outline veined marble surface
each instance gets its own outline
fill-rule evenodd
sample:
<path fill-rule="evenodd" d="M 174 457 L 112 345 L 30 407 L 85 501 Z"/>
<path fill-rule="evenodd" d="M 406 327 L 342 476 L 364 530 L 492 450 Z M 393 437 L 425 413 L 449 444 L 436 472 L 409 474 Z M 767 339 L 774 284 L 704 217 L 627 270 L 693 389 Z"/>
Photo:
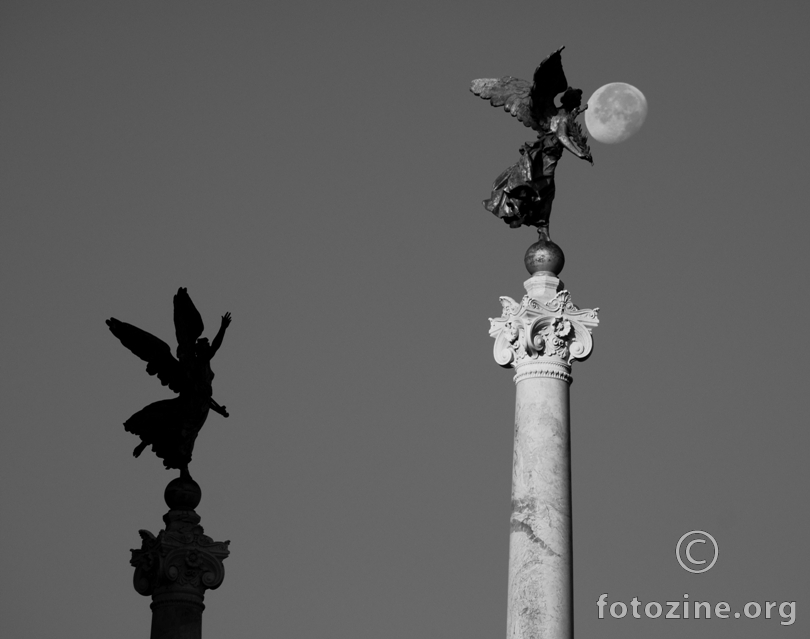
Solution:
<path fill-rule="evenodd" d="M 518 382 L 517 387 L 510 546 L 507 639 L 571 639 L 572 631 L 571 480 L 570 475 L 569 384 L 563 380 L 544 377 L 528 377 Z"/>

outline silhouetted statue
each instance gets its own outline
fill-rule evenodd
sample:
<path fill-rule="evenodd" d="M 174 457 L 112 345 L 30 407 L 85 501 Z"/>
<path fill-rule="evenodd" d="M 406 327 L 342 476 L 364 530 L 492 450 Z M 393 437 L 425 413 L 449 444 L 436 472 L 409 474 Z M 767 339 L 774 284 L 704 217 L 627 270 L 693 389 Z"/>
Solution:
<path fill-rule="evenodd" d="M 167 469 L 176 468 L 187 474 L 195 440 L 211 409 L 227 418 L 227 410 L 212 399 L 212 382 L 214 375 L 209 364 L 222 343 L 226 329 L 231 322 L 230 312 L 223 315 L 218 333 L 210 344 L 206 338 L 199 338 L 205 328 L 202 319 L 184 287 L 179 289 L 174 298 L 174 320 L 177 342 L 177 360 L 173 357 L 169 345 L 147 332 L 113 318 L 106 321 L 112 333 L 130 350 L 148 364 L 146 370 L 151 375 L 156 375 L 163 385 L 178 393 L 178 397 L 153 403 L 134 414 L 124 423 L 125 429 L 141 438 L 141 442 L 132 453 L 137 458 L 149 444 Z"/>
<path fill-rule="evenodd" d="M 555 191 L 554 178 L 555 168 L 565 149 L 593 164 L 586 137 L 575 118 L 588 107 L 581 107 L 582 91 L 568 86 L 561 64 L 562 47 L 540 63 L 534 74 L 533 83 L 509 76 L 498 79 L 480 79 L 472 81 L 471 92 L 490 101 L 493 106 L 501 106 L 524 124 L 538 132 L 538 141 L 524 144 L 520 149 L 521 159 L 498 176 L 493 186 L 491 197 L 484 201 L 485 208 L 504 220 L 514 229 L 522 225 L 541 227 L 547 227 Z M 555 105 L 555 97 L 562 92 L 560 107 Z"/>

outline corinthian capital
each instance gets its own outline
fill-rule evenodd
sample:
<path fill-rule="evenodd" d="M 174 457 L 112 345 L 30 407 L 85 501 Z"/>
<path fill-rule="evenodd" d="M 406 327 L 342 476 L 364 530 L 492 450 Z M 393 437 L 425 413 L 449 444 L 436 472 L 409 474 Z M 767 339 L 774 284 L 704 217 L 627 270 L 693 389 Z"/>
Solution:
<path fill-rule="evenodd" d="M 500 297 L 503 310 L 501 317 L 491 320 L 490 336 L 495 339 L 494 350 L 495 361 L 504 368 L 516 368 L 515 382 L 527 377 L 549 377 L 571 382 L 571 363 L 575 360 L 585 360 L 590 355 L 593 345 L 591 330 L 598 325 L 597 309 L 580 309 L 573 304 L 569 292 L 563 289 L 550 299 L 544 300 L 525 295 L 520 303 L 509 297 Z"/>
<path fill-rule="evenodd" d="M 142 541 L 142 548 L 132 550 L 131 565 L 135 568 L 134 583 L 136 591 L 145 596 L 168 592 L 181 593 L 198 597 L 201 603 L 205 590 L 218 588 L 224 580 L 223 560 L 229 556 L 228 541 L 217 542 L 203 532 L 199 516 L 193 511 L 181 511 L 171 510 L 164 518 L 168 527 L 156 536 L 145 530 L 139 531 Z"/>

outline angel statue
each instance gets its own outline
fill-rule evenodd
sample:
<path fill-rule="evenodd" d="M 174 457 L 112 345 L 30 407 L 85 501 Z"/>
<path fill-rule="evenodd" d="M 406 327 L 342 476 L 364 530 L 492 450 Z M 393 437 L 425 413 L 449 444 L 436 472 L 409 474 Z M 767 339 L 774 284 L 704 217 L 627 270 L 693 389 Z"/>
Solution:
<path fill-rule="evenodd" d="M 471 92 L 490 101 L 493 106 L 501 106 L 524 124 L 538 132 L 537 141 L 522 144 L 520 160 L 500 174 L 493 185 L 491 197 L 484 201 L 484 207 L 514 228 L 524 225 L 547 228 L 553 199 L 555 194 L 554 174 L 557 163 L 566 149 L 578 157 L 594 164 L 586 137 L 575 118 L 588 107 L 581 107 L 582 91 L 568 86 L 562 67 L 561 47 L 541 62 L 535 71 L 532 83 L 509 76 L 498 79 L 477 79 L 472 82 Z M 561 93 L 560 106 L 555 106 L 555 97 Z"/>
<path fill-rule="evenodd" d="M 126 431 L 139 436 L 142 442 L 132 452 L 136 458 L 150 445 L 167 469 L 181 469 L 181 476 L 187 475 L 195 440 L 211 409 L 227 418 L 228 412 L 212 398 L 212 381 L 214 377 L 210 363 L 222 343 L 225 332 L 231 321 L 230 312 L 223 315 L 218 333 L 210 344 L 206 338 L 200 338 L 204 328 L 202 318 L 185 289 L 180 287 L 174 298 L 174 321 L 177 343 L 177 359 L 172 355 L 170 346 L 158 338 L 130 324 L 111 318 L 105 322 L 113 334 L 132 352 L 147 363 L 146 371 L 151 375 L 156 375 L 162 384 L 179 395 L 174 398 L 154 402 L 132 415 L 124 424 Z"/>

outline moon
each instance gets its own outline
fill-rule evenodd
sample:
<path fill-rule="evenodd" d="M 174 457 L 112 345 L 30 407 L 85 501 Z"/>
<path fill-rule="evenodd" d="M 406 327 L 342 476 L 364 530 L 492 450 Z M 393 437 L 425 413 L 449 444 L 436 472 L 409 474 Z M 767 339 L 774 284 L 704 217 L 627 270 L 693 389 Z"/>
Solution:
<path fill-rule="evenodd" d="M 585 124 L 592 137 L 598 141 L 608 144 L 618 143 L 627 139 L 640 129 L 647 115 L 647 101 L 642 92 L 630 84 L 619 82 L 604 85 L 595 91 L 588 101 L 588 108 L 585 112 Z"/>

